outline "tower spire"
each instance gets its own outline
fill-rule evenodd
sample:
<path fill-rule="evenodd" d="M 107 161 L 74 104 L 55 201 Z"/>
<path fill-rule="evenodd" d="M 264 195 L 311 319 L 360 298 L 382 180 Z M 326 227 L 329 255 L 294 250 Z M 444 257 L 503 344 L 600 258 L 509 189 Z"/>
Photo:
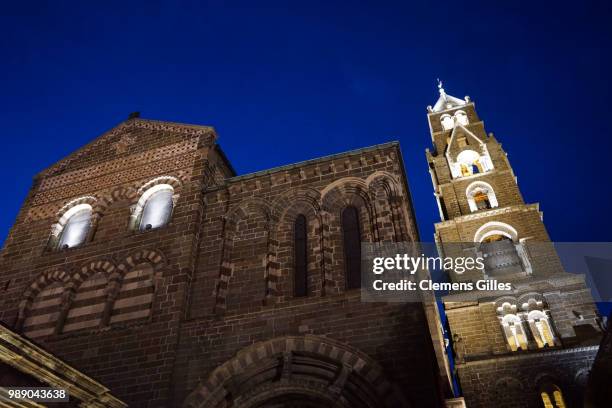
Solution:
<path fill-rule="evenodd" d="M 443 83 L 438 77 L 437 79 L 437 86 L 439 90 L 440 95 L 446 102 L 446 95 L 445 91 L 443 87 Z"/>
<path fill-rule="evenodd" d="M 440 95 L 436 103 L 432 108 L 428 105 L 428 112 L 439 112 L 456 107 L 465 105 L 469 101 L 468 99 L 462 100 L 451 95 L 446 94 L 445 90 L 443 86 L 443 82 L 437 77 L 437 85 Z"/>

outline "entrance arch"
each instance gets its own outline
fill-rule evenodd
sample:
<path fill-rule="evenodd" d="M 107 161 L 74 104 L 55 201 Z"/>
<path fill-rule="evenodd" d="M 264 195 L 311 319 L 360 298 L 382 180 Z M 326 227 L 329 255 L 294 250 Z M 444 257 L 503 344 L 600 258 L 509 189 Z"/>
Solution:
<path fill-rule="evenodd" d="M 187 398 L 184 404 L 184 408 L 228 408 L 232 407 L 249 408 L 315 408 L 363 408 L 410 407 L 411 405 L 384 376 L 382 368 L 371 358 L 358 350 L 332 339 L 311 335 L 301 336 L 286 336 L 254 344 L 238 352 L 234 357 L 212 371 L 205 382 L 200 383 Z"/>

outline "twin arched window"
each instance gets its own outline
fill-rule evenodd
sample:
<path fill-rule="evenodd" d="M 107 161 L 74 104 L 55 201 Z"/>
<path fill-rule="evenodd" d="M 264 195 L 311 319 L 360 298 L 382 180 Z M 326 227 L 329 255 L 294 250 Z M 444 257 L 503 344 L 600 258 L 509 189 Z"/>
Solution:
<path fill-rule="evenodd" d="M 158 184 L 146 190 L 141 196 L 133 212 L 130 227 L 135 230 L 145 231 L 165 226 L 170 220 L 174 203 L 174 188 L 168 184 Z M 67 249 L 81 245 L 91 238 L 93 219 L 93 206 L 88 203 L 82 203 L 74 206 L 65 211 L 53 228 L 49 246 L 53 249 Z M 87 198 L 95 201 L 93 197 Z"/>
<path fill-rule="evenodd" d="M 506 302 L 497 309 L 499 319 L 508 345 L 512 351 L 516 351 L 520 349 L 527 350 L 530 342 L 535 344 L 538 348 L 551 347 L 555 347 L 555 338 L 548 312 L 543 308 L 543 304 L 532 299 L 527 303 L 523 304 L 521 311 L 517 306 Z M 528 332 L 531 339 L 527 337 Z"/>
<path fill-rule="evenodd" d="M 484 170 L 483 166 L 481 162 L 481 156 L 476 152 L 472 150 L 463 150 L 457 157 L 457 162 L 460 167 L 461 176 L 469 176 L 475 174 L 482 173 Z"/>
<path fill-rule="evenodd" d="M 464 111 L 459 110 L 455 112 L 453 116 L 449 114 L 443 114 L 440 118 L 441 124 L 444 130 L 448 130 L 453 129 L 456 125 L 460 125 L 465 126 L 469 124 L 469 121 L 467 115 Z"/>
<path fill-rule="evenodd" d="M 481 154 L 474 150 L 468 149 L 466 150 L 462 150 L 457 156 L 454 163 L 449 156 L 449 163 L 451 167 L 453 178 L 473 176 L 472 175 L 488 172 L 494 168 L 487 152 L 485 151 Z"/>
<path fill-rule="evenodd" d="M 540 394 L 542 402 L 544 408 L 566 408 L 566 404 L 562 393 L 559 387 L 554 384 L 550 383 L 544 383 L 540 388 Z"/>
<path fill-rule="evenodd" d="M 345 261 L 345 269 L 346 289 L 361 288 L 361 242 L 360 221 L 359 212 L 357 208 L 353 206 L 348 206 L 341 212 L 341 223 Z M 300 213 L 294 222 L 294 280 L 293 284 L 295 297 L 308 296 L 308 226 L 306 217 Z"/>

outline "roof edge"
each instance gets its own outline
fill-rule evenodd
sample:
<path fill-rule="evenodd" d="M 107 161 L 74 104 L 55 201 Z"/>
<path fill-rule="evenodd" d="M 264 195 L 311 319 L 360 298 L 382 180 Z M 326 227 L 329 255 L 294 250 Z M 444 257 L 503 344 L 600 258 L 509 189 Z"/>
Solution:
<path fill-rule="evenodd" d="M 351 150 L 343 152 L 325 156 L 275 167 L 270 169 L 262 170 L 233 177 L 226 179 L 227 182 L 234 182 L 274 173 L 288 170 L 325 161 L 359 154 L 366 152 L 374 151 L 396 146 L 399 147 L 399 141 L 391 141 L 384 143 L 375 145 Z"/>
<path fill-rule="evenodd" d="M 34 178 L 35 180 L 42 177 L 49 176 L 52 171 L 57 168 L 66 165 L 86 152 L 87 150 L 96 146 L 106 138 L 123 129 L 132 126 L 138 127 L 139 123 L 142 126 L 146 124 L 170 127 L 176 127 L 190 130 L 195 135 L 199 134 L 212 133 L 214 136 L 213 141 L 217 138 L 215 129 L 211 126 L 188 124 L 176 122 L 148 119 L 137 117 L 124 120 L 102 133 L 89 142 L 73 151 L 37 173 Z"/>

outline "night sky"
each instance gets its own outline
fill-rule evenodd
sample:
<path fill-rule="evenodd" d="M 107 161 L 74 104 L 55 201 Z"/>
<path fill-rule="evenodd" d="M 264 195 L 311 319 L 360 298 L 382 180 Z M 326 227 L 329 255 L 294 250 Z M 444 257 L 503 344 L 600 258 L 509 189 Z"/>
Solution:
<path fill-rule="evenodd" d="M 612 14 L 609 2 L 489 2 L 329 2 L 247 2 L 146 2 L 50 2 L 17 6 L 4 3 L 0 19 L 0 111 L 2 142 L 1 171 L 5 178 L 0 223 L 0 240 L 4 240 L 36 173 L 126 119 L 131 111 L 141 111 L 144 118 L 215 126 L 220 143 L 239 174 L 246 173 L 393 140 L 400 140 L 423 242 L 432 239 L 433 223 L 439 220 L 424 152 L 431 142 L 426 119 L 426 107 L 437 100 L 436 78 L 443 78 L 447 92 L 460 98 L 470 94 L 489 132 L 493 131 L 506 149 L 527 202 L 540 202 L 551 237 L 557 241 L 612 241 L 610 158 L 612 143 L 611 87 Z"/>

